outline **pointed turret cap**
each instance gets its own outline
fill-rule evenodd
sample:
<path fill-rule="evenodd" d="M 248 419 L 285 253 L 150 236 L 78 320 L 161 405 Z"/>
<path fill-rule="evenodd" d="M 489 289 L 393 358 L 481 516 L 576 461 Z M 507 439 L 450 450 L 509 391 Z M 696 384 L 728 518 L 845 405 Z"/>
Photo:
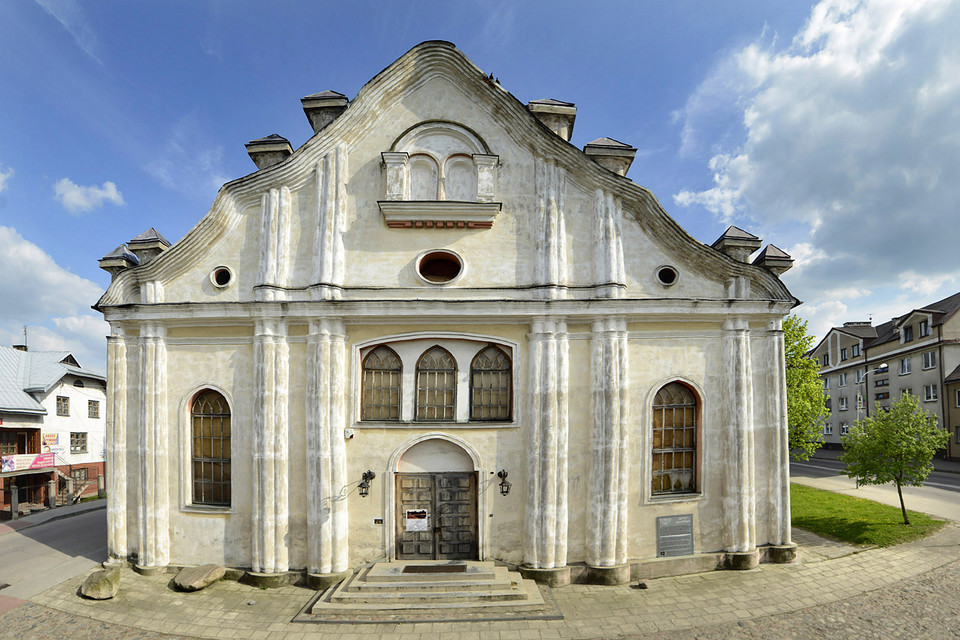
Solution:
<path fill-rule="evenodd" d="M 259 169 L 264 169 L 283 161 L 293 153 L 293 149 L 288 140 L 277 134 L 272 134 L 265 137 L 249 141 L 245 146 L 249 155 Z"/>
<path fill-rule="evenodd" d="M 768 244 L 761 252 L 753 262 L 754 265 L 766 268 L 778 276 L 781 275 L 792 267 L 794 261 L 791 256 L 774 245 Z"/>
<path fill-rule="evenodd" d="M 348 100 L 345 95 L 335 91 L 327 90 L 309 95 L 301 99 L 302 107 L 315 134 L 322 130 L 337 118 L 348 107 Z"/>
<path fill-rule="evenodd" d="M 713 248 L 736 260 L 745 263 L 749 261 L 749 256 L 761 247 L 762 242 L 760 238 L 735 226 L 730 225 L 726 230 L 711 246 Z"/>
<path fill-rule="evenodd" d="M 569 142 L 572 136 L 577 110 L 575 104 L 550 98 L 530 101 L 527 106 L 528 110 L 557 135 Z"/>
<path fill-rule="evenodd" d="M 124 270 L 137 266 L 139 261 L 135 254 L 129 251 L 126 244 L 121 244 L 98 261 L 100 268 L 111 274 L 111 281 Z"/>
<path fill-rule="evenodd" d="M 131 252 L 136 256 L 140 265 L 144 265 L 171 246 L 171 243 L 153 227 L 135 237 L 127 243 Z"/>
<path fill-rule="evenodd" d="M 583 151 L 600 165 L 622 176 L 626 175 L 635 157 L 637 149 L 627 144 L 608 137 L 603 137 L 595 140 L 584 146 Z"/>

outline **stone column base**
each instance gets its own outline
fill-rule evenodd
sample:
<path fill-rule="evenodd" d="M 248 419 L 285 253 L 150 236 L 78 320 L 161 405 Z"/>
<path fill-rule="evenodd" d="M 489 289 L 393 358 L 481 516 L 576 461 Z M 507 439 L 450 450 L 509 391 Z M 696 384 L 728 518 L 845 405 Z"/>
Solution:
<path fill-rule="evenodd" d="M 796 561 L 797 557 L 797 545 L 794 543 L 783 545 L 772 545 L 766 548 L 766 560 L 771 563 L 792 563 Z"/>
<path fill-rule="evenodd" d="M 167 566 L 142 566 L 134 563 L 133 568 L 134 571 L 141 575 L 150 576 L 162 574 L 167 572 Z"/>
<path fill-rule="evenodd" d="M 353 574 L 349 570 L 340 572 L 323 574 L 317 573 L 307 573 L 306 581 L 309 588 L 317 590 L 324 590 L 339 583 Z"/>
<path fill-rule="evenodd" d="M 288 573 L 263 573 L 247 571 L 239 582 L 260 588 L 276 588 L 290 585 L 290 578 Z"/>
<path fill-rule="evenodd" d="M 589 584 L 610 585 L 616 585 L 627 584 L 630 580 L 631 569 L 629 564 L 599 567 L 595 566 L 588 566 L 584 574 L 584 581 Z"/>
<path fill-rule="evenodd" d="M 571 581 L 571 574 L 569 566 L 546 569 L 520 566 L 519 571 L 523 578 L 533 580 L 539 584 L 554 587 L 569 585 Z"/>
<path fill-rule="evenodd" d="M 726 552 L 724 556 L 723 565 L 725 569 L 732 570 L 750 570 L 759 567 L 759 551 L 754 549 L 746 552 Z"/>

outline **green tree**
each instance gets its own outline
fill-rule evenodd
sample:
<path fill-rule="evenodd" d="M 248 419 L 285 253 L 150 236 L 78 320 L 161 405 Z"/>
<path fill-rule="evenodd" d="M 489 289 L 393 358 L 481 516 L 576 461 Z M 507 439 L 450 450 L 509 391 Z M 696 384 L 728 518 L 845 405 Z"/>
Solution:
<path fill-rule="evenodd" d="M 789 429 L 789 444 L 792 458 L 796 460 L 807 460 L 823 444 L 823 428 L 829 413 L 826 407 L 826 397 L 816 361 L 805 356 L 813 346 L 814 337 L 807 333 L 807 322 L 791 314 L 783 322 L 785 350 L 787 400 L 787 418 Z"/>
<path fill-rule="evenodd" d="M 921 486 L 933 468 L 932 459 L 936 452 L 948 443 L 949 434 L 938 427 L 936 416 L 919 407 L 918 399 L 911 394 L 905 394 L 886 411 L 878 404 L 875 409 L 875 415 L 858 421 L 842 439 L 844 451 L 840 459 L 846 464 L 845 474 L 856 479 L 861 484 L 884 484 L 892 482 L 896 485 L 905 526 L 910 524 L 903 501 L 902 486 Z"/>

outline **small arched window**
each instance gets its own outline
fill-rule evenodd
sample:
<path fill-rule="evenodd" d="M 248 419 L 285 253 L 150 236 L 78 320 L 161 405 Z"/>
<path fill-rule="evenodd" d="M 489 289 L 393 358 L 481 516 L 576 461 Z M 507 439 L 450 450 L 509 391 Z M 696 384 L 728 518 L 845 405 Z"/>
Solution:
<path fill-rule="evenodd" d="M 417 390 L 416 421 L 454 421 L 456 414 L 456 403 L 457 369 L 455 360 L 447 350 L 439 346 L 434 346 L 427 350 L 420 358 L 417 365 Z"/>
<path fill-rule="evenodd" d="M 227 506 L 231 505 L 231 412 L 226 400 L 220 393 L 209 389 L 201 392 L 194 398 L 191 408 L 192 436 L 192 457 L 193 503 L 202 505 Z"/>
<path fill-rule="evenodd" d="M 698 409 L 696 397 L 688 387 L 678 382 L 671 382 L 660 389 L 655 396 L 653 408 L 652 469 L 652 494 L 657 495 L 695 492 L 697 488 L 697 431 Z"/>
<path fill-rule="evenodd" d="M 400 421 L 402 365 L 399 358 L 393 350 L 385 346 L 380 346 L 370 352 L 363 361 L 363 383 L 361 420 Z"/>
<path fill-rule="evenodd" d="M 507 421 L 511 420 L 512 396 L 512 364 L 509 356 L 501 349 L 493 345 L 488 345 L 475 356 L 471 365 L 470 387 L 471 395 L 470 419 L 478 421 Z"/>

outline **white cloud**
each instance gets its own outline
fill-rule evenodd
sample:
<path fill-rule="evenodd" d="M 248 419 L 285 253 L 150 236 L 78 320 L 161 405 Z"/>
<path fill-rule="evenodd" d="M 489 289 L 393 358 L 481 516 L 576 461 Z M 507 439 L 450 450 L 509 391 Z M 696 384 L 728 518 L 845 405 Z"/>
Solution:
<path fill-rule="evenodd" d="M 115 183 L 108 181 L 104 182 L 102 186 L 81 186 L 74 183 L 68 178 L 62 178 L 55 183 L 54 188 L 56 200 L 60 201 L 69 212 L 75 215 L 100 207 L 107 201 L 119 206 L 124 204 L 123 198 Z"/>
<path fill-rule="evenodd" d="M 103 293 L 98 285 L 62 268 L 46 253 L 36 245 L 25 239 L 13 228 L 0 226 L 0 273 L 5 275 L 0 281 L 0 341 L 6 345 L 22 342 L 22 326 L 28 326 L 28 339 L 31 349 L 64 349 L 74 352 L 81 364 L 102 370 L 105 357 L 105 336 L 108 332 L 108 325 L 90 308 Z"/>
<path fill-rule="evenodd" d="M 859 296 L 864 305 L 880 306 L 877 296 L 908 290 L 932 301 L 947 286 L 960 281 L 954 230 L 960 222 L 960 181 L 954 178 L 960 162 L 960 38 L 960 1 L 922 0 L 907 3 L 895 0 L 822 0 L 812 10 L 806 23 L 786 47 L 756 42 L 732 54 L 701 86 L 681 112 L 683 152 L 708 152 L 712 187 L 682 191 L 673 197 L 679 205 L 704 207 L 726 223 L 757 224 L 767 229 L 766 239 L 799 251 L 796 269 L 785 277 L 797 297 L 805 299 L 822 319 L 827 312 L 828 295 Z M 715 130 L 713 144 L 702 140 L 721 96 L 740 113 L 740 135 L 732 141 L 727 130 Z M 776 238 L 776 231 L 796 233 L 798 226 L 807 236 L 798 242 Z"/>
<path fill-rule="evenodd" d="M 13 168 L 9 168 L 5 171 L 0 167 L 0 194 L 7 188 L 7 181 L 13 176 L 14 172 Z"/>
<path fill-rule="evenodd" d="M 79 3 L 74 0 L 36 0 L 37 4 L 43 8 L 46 12 L 60 23 L 70 34 L 80 49 L 99 64 L 103 65 L 99 52 L 100 47 L 99 40 L 97 36 Z"/>

